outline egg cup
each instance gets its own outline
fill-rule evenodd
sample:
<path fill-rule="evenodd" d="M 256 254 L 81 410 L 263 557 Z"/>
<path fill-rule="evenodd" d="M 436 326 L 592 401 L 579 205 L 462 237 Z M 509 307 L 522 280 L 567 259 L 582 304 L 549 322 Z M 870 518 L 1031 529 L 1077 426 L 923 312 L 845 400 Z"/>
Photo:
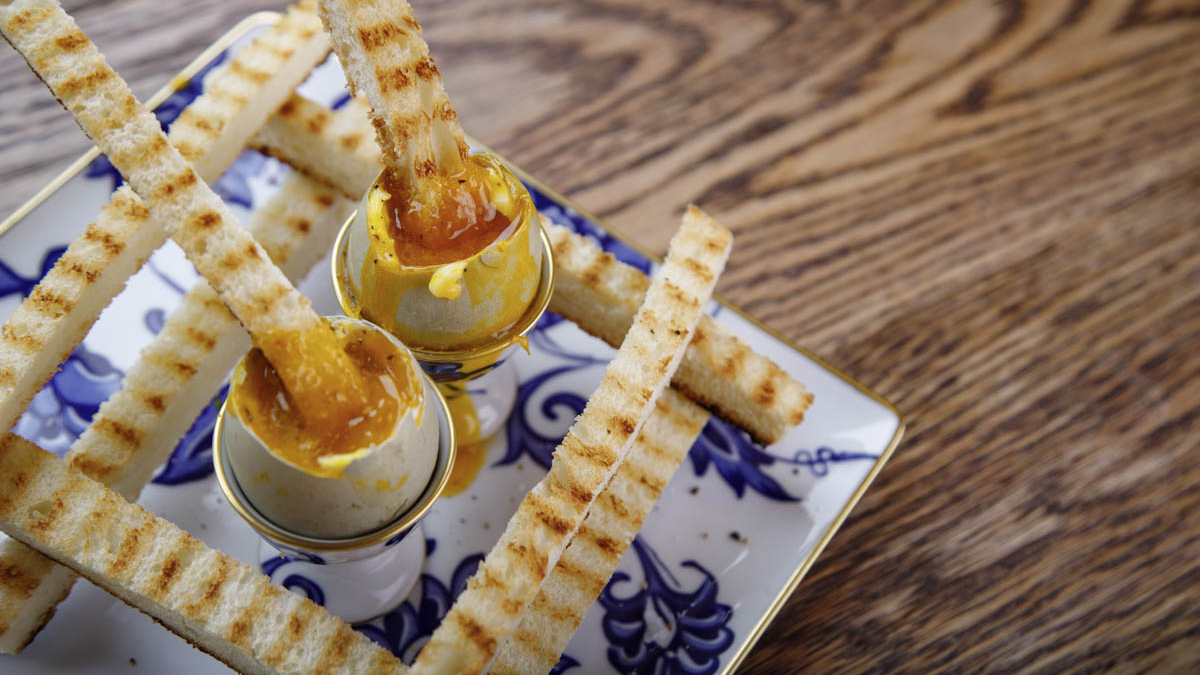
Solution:
<path fill-rule="evenodd" d="M 268 560 L 262 567 L 273 576 L 280 571 L 298 573 L 300 577 L 290 576 L 282 582 L 285 586 L 314 584 L 324 597 L 326 609 L 349 622 L 362 622 L 386 613 L 403 601 L 419 577 L 425 556 L 425 537 L 419 524 L 449 483 L 457 451 L 455 432 L 446 400 L 427 376 L 419 374 L 424 390 L 424 405 L 433 411 L 437 426 L 437 454 L 430 478 L 412 505 L 381 527 L 347 537 L 320 537 L 303 534 L 282 526 L 269 518 L 252 502 L 244 486 L 256 479 L 237 475 L 230 457 L 232 444 L 247 442 L 232 429 L 239 422 L 225 403 L 219 413 L 213 433 L 213 458 L 216 476 L 222 493 L 233 509 L 260 537 L 260 559 Z M 278 555 L 278 562 L 268 559 Z"/>
<path fill-rule="evenodd" d="M 403 268 L 404 282 L 387 285 L 403 297 L 363 299 L 362 269 L 351 262 L 366 256 L 368 190 L 357 212 L 346 221 L 335 241 L 332 258 L 333 289 L 346 316 L 361 316 L 383 326 L 406 344 L 449 402 L 461 444 L 483 441 L 496 432 L 510 414 L 516 398 L 516 373 L 509 359 L 544 314 L 554 288 L 553 251 L 533 204 L 519 180 L 504 168 L 510 190 L 526 195 L 517 228 L 511 235 L 454 264 Z M 459 264 L 464 292 L 453 301 L 434 296 L 429 287 L 440 271 Z M 525 275 L 513 271 L 536 269 L 536 285 Z M 511 293 L 503 292 L 504 285 L 523 284 Z"/>

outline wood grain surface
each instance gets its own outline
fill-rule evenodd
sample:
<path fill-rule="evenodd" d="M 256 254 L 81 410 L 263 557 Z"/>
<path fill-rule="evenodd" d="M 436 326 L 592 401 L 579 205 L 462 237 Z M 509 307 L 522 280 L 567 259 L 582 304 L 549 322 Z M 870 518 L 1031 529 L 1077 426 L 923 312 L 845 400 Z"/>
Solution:
<path fill-rule="evenodd" d="M 685 203 L 697 202 L 735 230 L 735 251 L 718 291 L 769 325 L 838 365 L 897 404 L 908 419 L 909 433 L 890 463 L 745 663 L 742 672 L 1200 672 L 1200 4 L 1194 0 L 988 0 L 885 2 L 660 1 L 415 0 L 416 10 L 464 125 L 473 134 L 651 250 L 661 253 Z M 280 2 L 116 0 L 66 3 L 140 95 L 151 92 L 239 18 Z M 0 213 L 9 213 L 86 148 L 87 142 L 10 49 L 0 54 Z"/>

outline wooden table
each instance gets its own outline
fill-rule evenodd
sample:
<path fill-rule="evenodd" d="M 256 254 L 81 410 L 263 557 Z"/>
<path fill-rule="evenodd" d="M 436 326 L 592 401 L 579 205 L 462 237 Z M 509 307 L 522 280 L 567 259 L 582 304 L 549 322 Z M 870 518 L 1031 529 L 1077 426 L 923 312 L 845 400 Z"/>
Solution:
<path fill-rule="evenodd" d="M 1200 672 L 1200 4 L 1194 0 L 885 2 L 715 2 L 416 0 L 416 8 L 460 116 L 473 134 L 652 250 L 662 252 L 684 204 L 696 201 L 736 231 L 735 253 L 718 289 L 728 299 L 883 393 L 905 411 L 910 430 L 898 452 L 746 662 L 745 673 L 939 671 Z M 117 0 L 66 3 L 140 95 L 147 95 L 243 15 L 280 2 Z M 10 49 L 0 50 L 0 215 L 10 212 L 86 148 L 87 142 Z"/>

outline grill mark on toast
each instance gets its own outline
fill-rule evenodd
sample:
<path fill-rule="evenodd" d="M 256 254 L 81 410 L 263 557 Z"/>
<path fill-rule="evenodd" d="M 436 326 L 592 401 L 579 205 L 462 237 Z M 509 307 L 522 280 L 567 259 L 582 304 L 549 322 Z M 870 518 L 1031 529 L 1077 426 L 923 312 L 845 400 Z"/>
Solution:
<path fill-rule="evenodd" d="M 615 429 L 621 432 L 627 436 L 632 435 L 636 429 L 634 421 L 622 416 L 614 416 L 609 418 L 608 422 L 610 430 Z"/>
<path fill-rule="evenodd" d="M 523 544 L 514 541 L 507 544 L 506 549 L 520 562 L 526 565 L 535 578 L 540 578 L 544 575 L 547 564 L 547 560 L 544 554 L 533 551 Z"/>
<path fill-rule="evenodd" d="M 229 252 L 222 256 L 218 264 L 228 272 L 232 273 L 239 269 L 245 262 L 245 258 L 243 254 L 236 252 Z"/>
<path fill-rule="evenodd" d="M 307 233 L 311 230 L 312 224 L 310 221 L 304 218 L 294 216 L 288 219 L 287 224 L 295 230 L 301 233 Z"/>
<path fill-rule="evenodd" d="M 571 435 L 565 437 L 562 447 L 572 454 L 584 459 L 595 466 L 607 466 L 616 460 L 615 452 L 606 447 L 585 443 L 576 435 Z"/>
<path fill-rule="evenodd" d="M 320 110 L 319 112 L 304 120 L 304 125 L 312 135 L 319 135 L 325 128 L 331 119 L 329 113 L 324 110 Z"/>
<path fill-rule="evenodd" d="M 557 660 L 560 655 L 553 653 L 542 644 L 542 636 L 529 630 L 522 629 L 514 632 L 512 638 L 525 646 L 525 648 L 547 661 L 552 660 Z"/>
<path fill-rule="evenodd" d="M 557 574 L 562 574 L 569 578 L 574 579 L 580 585 L 590 585 L 594 583 L 596 575 L 586 567 L 575 564 L 561 557 L 553 571 Z M 604 584 L 603 579 L 599 583 Z"/>
<path fill-rule="evenodd" d="M 453 619 L 466 637 L 474 643 L 482 651 L 487 654 L 494 654 L 497 646 L 495 638 L 489 636 L 487 629 L 473 616 L 465 610 L 453 614 Z"/>
<path fill-rule="evenodd" d="M 251 67 L 240 59 L 235 58 L 229 65 L 229 71 L 246 80 L 256 85 L 261 85 L 267 82 L 271 77 L 271 73 L 262 71 Z"/>
<path fill-rule="evenodd" d="M 192 218 L 191 224 L 196 227 L 202 229 L 210 229 L 220 224 L 221 220 L 221 216 L 217 212 L 210 210 L 206 210 Z"/>
<path fill-rule="evenodd" d="M 428 82 L 435 82 L 437 78 L 440 78 L 440 74 L 436 66 L 430 57 L 424 56 L 413 65 L 413 70 L 419 79 Z"/>
<path fill-rule="evenodd" d="M 559 536 L 564 536 L 571 531 L 572 526 L 570 522 L 558 515 L 558 511 L 554 504 L 550 503 L 544 498 L 534 492 L 528 492 L 524 500 L 532 509 L 532 514 L 539 522 Z"/>
<path fill-rule="evenodd" d="M 231 624 L 226 636 L 228 640 L 249 653 L 255 624 L 260 612 L 259 608 L 266 604 L 263 597 L 265 589 L 260 587 L 252 598 L 238 598 L 241 608 L 237 618 Z"/>
<path fill-rule="evenodd" d="M 79 453 L 71 455 L 68 459 L 69 464 L 77 469 L 87 476 L 97 480 L 103 481 L 106 476 L 120 468 L 118 464 L 105 461 L 90 454 Z"/>
<path fill-rule="evenodd" d="M 754 400 L 765 407 L 771 406 L 775 401 L 777 392 L 775 383 L 773 373 L 770 373 L 759 382 L 754 388 Z"/>
<path fill-rule="evenodd" d="M 377 66 L 375 70 L 375 76 L 380 85 L 380 89 L 384 94 L 403 91 L 415 84 L 403 67 L 393 67 Z"/>
<path fill-rule="evenodd" d="M 44 345 L 44 341 L 39 335 L 33 334 L 26 334 L 18 335 L 12 326 L 6 325 L 0 328 L 0 337 L 11 344 L 19 347 L 24 351 L 28 353 L 35 353 L 40 351 Z"/>
<path fill-rule="evenodd" d="M 124 243 L 116 238 L 113 234 L 102 230 L 94 224 L 88 227 L 81 236 L 83 240 L 101 246 L 108 255 L 110 260 L 121 253 L 125 247 Z"/>
<path fill-rule="evenodd" d="M 625 523 L 632 523 L 634 518 L 633 514 L 623 499 L 613 491 L 606 490 L 599 499 L 602 499 L 607 510 L 612 512 L 612 515 Z M 625 460 L 628 462 L 632 460 Z"/>
<path fill-rule="evenodd" d="M 113 577 L 120 578 L 123 572 L 129 568 L 130 564 L 134 562 L 143 545 L 143 534 L 151 534 L 150 522 L 139 527 L 128 530 L 116 549 L 114 559 L 108 566 L 106 573 Z"/>
<path fill-rule="evenodd" d="M 358 39 L 365 51 L 369 53 L 407 36 L 407 31 L 393 22 L 386 21 L 359 30 Z"/>
<path fill-rule="evenodd" d="M 166 408 L 166 403 L 164 397 L 158 394 L 142 394 L 138 397 L 140 401 L 155 412 L 159 414 L 163 413 Z"/>
<path fill-rule="evenodd" d="M 583 613 L 574 607 L 555 602 L 546 594 L 539 594 L 531 604 L 530 608 L 548 616 L 554 620 L 560 622 L 575 620 L 582 617 Z M 558 656 L 557 654 L 553 657 L 557 660 Z"/>
<path fill-rule="evenodd" d="M 0 560 L 0 586 L 18 595 L 23 599 L 30 597 L 38 587 L 41 579 L 20 566 Z M 5 630 L 0 630 L 0 634 L 4 634 Z"/>
<path fill-rule="evenodd" d="M 217 565 L 213 575 L 203 585 L 204 591 L 199 598 L 187 604 L 184 612 L 194 620 L 206 618 L 217 605 L 221 591 L 228 580 L 233 565 L 226 557 L 222 556 L 217 559 Z"/>
<path fill-rule="evenodd" d="M 115 419 L 106 417 L 99 420 L 92 426 L 98 431 L 133 448 L 140 447 L 143 437 L 142 431 L 122 421 Z"/>
<path fill-rule="evenodd" d="M 314 669 L 317 673 L 326 672 L 334 673 L 338 672 L 337 666 L 345 660 L 355 639 L 355 635 L 352 629 L 344 623 L 339 623 L 335 637 L 324 643 L 325 648 L 322 652 Z"/>
<path fill-rule="evenodd" d="M 74 301 L 46 288 L 39 286 L 29 297 L 34 309 L 45 315 L 58 318 L 69 312 L 75 305 Z"/>
<path fill-rule="evenodd" d="M 184 327 L 183 334 L 187 340 L 201 347 L 206 351 L 210 351 L 215 348 L 217 341 L 217 337 L 202 330 L 192 325 Z"/>
<path fill-rule="evenodd" d="M 63 82 L 58 87 L 58 95 L 61 100 L 70 97 L 80 97 L 92 94 L 116 75 L 108 66 L 101 66 L 85 75 L 74 77 Z"/>
<path fill-rule="evenodd" d="M 53 14 L 53 10 L 46 8 L 40 9 L 32 9 L 23 11 L 12 17 L 6 25 L 7 31 L 14 33 L 23 33 L 33 26 L 49 17 Z"/>
<path fill-rule="evenodd" d="M 64 261 L 60 260 L 62 271 L 67 275 L 78 277 L 82 279 L 84 287 L 96 281 L 100 274 L 100 270 L 93 267 L 88 267 L 88 261 L 84 260 L 77 260 L 74 255 L 68 260 Z"/>
<path fill-rule="evenodd" d="M 76 27 L 66 33 L 58 35 L 54 39 L 54 44 L 61 50 L 65 52 L 73 52 L 81 50 L 89 44 L 89 39 Z"/>
<path fill-rule="evenodd" d="M 160 601 L 167 596 L 171 588 L 180 579 L 183 565 L 176 551 L 171 551 L 151 585 L 151 596 Z"/>
<path fill-rule="evenodd" d="M 268 663 L 278 663 L 283 661 L 288 647 L 293 644 L 299 643 L 303 638 L 311 623 L 315 614 L 315 606 L 310 602 L 298 602 L 293 604 L 293 610 L 284 622 L 283 635 L 275 641 L 265 658 Z"/>
<path fill-rule="evenodd" d="M 169 179 L 155 189 L 155 193 L 152 199 L 159 199 L 164 200 L 169 198 L 178 193 L 182 194 L 186 190 L 197 184 L 199 179 L 194 170 L 189 167 Z"/>

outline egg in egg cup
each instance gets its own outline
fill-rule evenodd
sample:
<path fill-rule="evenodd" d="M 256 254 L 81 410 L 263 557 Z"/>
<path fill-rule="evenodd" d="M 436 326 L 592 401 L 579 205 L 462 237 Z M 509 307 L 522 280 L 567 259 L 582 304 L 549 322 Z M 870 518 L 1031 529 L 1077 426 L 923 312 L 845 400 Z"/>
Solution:
<path fill-rule="evenodd" d="M 402 261 L 393 211 L 409 208 L 408 203 L 396 197 L 383 172 L 364 196 L 357 212 L 344 224 L 335 244 L 332 261 L 333 287 L 345 314 L 374 322 L 403 341 L 446 397 L 452 413 L 460 447 L 475 450 L 502 425 L 511 412 L 516 395 L 516 376 L 509 358 L 518 346 L 527 348 L 526 335 L 533 329 L 549 303 L 554 283 L 553 253 L 529 193 L 519 179 L 492 154 L 476 154 L 467 159 L 489 199 L 489 204 L 508 224 L 495 238 L 457 258 L 429 264 L 412 264 Z"/>

